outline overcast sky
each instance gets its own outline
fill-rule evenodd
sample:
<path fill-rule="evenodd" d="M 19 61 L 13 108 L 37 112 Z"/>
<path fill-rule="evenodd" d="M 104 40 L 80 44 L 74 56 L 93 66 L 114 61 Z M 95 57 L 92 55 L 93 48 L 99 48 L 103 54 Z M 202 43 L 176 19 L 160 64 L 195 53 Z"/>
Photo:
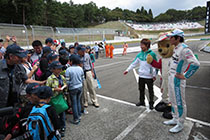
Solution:
<path fill-rule="evenodd" d="M 127 9 L 131 10 L 136 11 L 136 9 L 140 9 L 142 5 L 147 11 L 152 8 L 153 16 L 156 16 L 160 14 L 161 13 L 163 13 L 168 10 L 166 9 L 171 9 L 171 8 L 179 10 L 187 10 L 197 6 L 206 6 L 206 2 L 209 0 L 71 0 L 75 3 L 73 4 L 81 4 L 88 3 L 91 1 L 93 1 L 99 7 L 105 6 L 106 7 L 110 9 L 114 9 L 115 7 L 119 7 L 123 9 Z M 56 0 L 58 1 L 65 2 L 69 2 L 69 0 Z"/>

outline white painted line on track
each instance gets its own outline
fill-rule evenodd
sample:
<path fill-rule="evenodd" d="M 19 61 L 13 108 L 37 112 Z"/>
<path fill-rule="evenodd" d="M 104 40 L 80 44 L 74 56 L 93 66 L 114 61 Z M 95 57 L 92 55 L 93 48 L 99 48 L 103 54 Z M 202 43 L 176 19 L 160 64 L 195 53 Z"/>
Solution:
<path fill-rule="evenodd" d="M 202 124 L 202 125 L 210 127 L 210 123 L 199 120 L 188 117 L 186 117 L 187 120 L 197 123 Z"/>
<path fill-rule="evenodd" d="M 140 123 L 140 121 L 144 120 L 143 119 L 150 111 L 145 110 L 137 119 L 133 122 L 123 131 L 113 140 L 123 140 L 127 135 L 128 134 Z"/>
<path fill-rule="evenodd" d="M 201 89 L 206 90 L 210 90 L 210 88 L 206 87 L 202 87 L 196 86 L 186 85 L 187 89 L 188 88 Z"/>
<path fill-rule="evenodd" d="M 133 106 L 137 106 L 133 103 L 132 103 L 121 100 L 109 97 L 97 94 L 96 95 L 96 96 L 101 98 L 113 101 L 124 104 Z M 186 120 L 193 121 L 191 122 L 202 124 L 202 125 L 210 127 L 210 123 L 208 122 L 206 122 L 199 120 L 188 117 L 186 117 Z M 147 112 L 147 113 L 151 111 L 152 110 L 148 110 L 146 109 L 143 113 Z M 146 107 L 142 107 L 140 108 L 144 108 Z"/>
<path fill-rule="evenodd" d="M 137 106 L 135 104 L 128 102 L 117 99 L 105 96 L 97 94 L 96 96 L 101 98 L 113 101 L 125 104 L 133 106 Z"/>
<path fill-rule="evenodd" d="M 210 61 L 198 61 L 202 64 L 210 64 Z"/>
<path fill-rule="evenodd" d="M 98 66 L 93 67 L 96 68 L 94 69 L 101 68 L 114 65 L 126 62 L 130 62 L 132 60 L 124 60 L 126 61 L 121 61 L 107 64 Z"/>

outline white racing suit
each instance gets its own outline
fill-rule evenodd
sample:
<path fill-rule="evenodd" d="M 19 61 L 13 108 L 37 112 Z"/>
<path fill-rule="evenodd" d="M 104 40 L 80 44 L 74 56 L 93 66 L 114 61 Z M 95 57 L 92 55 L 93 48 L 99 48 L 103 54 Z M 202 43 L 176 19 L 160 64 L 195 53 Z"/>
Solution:
<path fill-rule="evenodd" d="M 185 94 L 186 80 L 180 79 L 179 79 L 175 77 L 176 73 L 184 74 L 185 78 L 187 78 L 187 79 L 193 75 L 199 67 L 200 63 L 199 62 L 196 58 L 193 53 L 186 44 L 182 43 L 178 44 L 174 49 L 173 55 L 171 58 L 169 62 L 169 68 L 168 75 L 169 73 L 168 81 L 169 95 L 169 99 L 172 105 L 172 110 L 173 118 L 177 120 L 179 122 L 183 124 L 186 117 L 187 110 L 186 109 Z M 190 64 L 190 66 L 186 73 L 184 73 L 186 70 L 189 64 Z"/>

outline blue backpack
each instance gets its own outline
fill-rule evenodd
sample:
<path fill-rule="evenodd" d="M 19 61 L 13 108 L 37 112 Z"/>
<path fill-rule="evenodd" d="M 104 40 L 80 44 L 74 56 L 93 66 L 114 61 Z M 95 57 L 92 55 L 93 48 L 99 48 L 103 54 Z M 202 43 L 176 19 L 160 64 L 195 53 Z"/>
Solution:
<path fill-rule="evenodd" d="M 35 106 L 33 107 L 27 120 L 28 129 L 27 129 L 30 133 L 34 140 L 58 140 L 59 138 L 57 137 L 53 127 L 51 123 L 48 115 L 46 110 L 50 105 L 45 104 L 45 105 L 41 107 L 37 107 Z"/>

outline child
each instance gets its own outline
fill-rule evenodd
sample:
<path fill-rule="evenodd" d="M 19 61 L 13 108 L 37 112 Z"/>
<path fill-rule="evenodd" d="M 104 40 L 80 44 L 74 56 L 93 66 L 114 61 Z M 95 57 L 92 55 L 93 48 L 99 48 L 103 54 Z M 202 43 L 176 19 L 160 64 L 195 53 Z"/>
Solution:
<path fill-rule="evenodd" d="M 146 83 L 149 90 L 149 96 L 150 100 L 149 103 L 149 107 L 151 110 L 153 109 L 154 99 L 153 83 L 156 78 L 157 72 L 151 65 L 147 63 L 146 59 L 148 54 L 149 54 L 154 58 L 152 59 L 158 60 L 156 59 L 156 55 L 152 50 L 148 49 L 150 48 L 150 43 L 151 43 L 149 39 L 142 39 L 141 42 L 140 47 L 141 45 L 141 52 L 137 55 L 135 59 L 130 65 L 124 73 L 125 76 L 128 72 L 129 71 L 139 64 L 139 82 L 140 98 L 140 102 L 137 103 L 136 106 L 145 106 L 145 85 Z"/>
<path fill-rule="evenodd" d="M 81 107 L 80 100 L 82 93 L 82 89 L 84 77 L 84 73 L 82 68 L 80 66 L 81 63 L 80 58 L 78 55 L 72 54 L 70 57 L 70 63 L 71 67 L 67 68 L 65 75 L 66 75 L 66 78 L 68 85 L 69 92 L 71 99 L 73 111 L 74 122 L 72 123 L 76 124 L 80 124 L 79 123 L 81 119 Z"/>
<path fill-rule="evenodd" d="M 53 97 L 57 96 L 58 94 L 62 94 L 64 93 L 63 88 L 63 87 L 67 87 L 66 80 L 60 73 L 62 72 L 62 69 L 63 65 L 58 61 L 54 61 L 49 65 L 51 66 L 49 66 L 52 71 L 52 75 L 48 77 L 46 85 L 52 88 L 53 92 Z M 62 128 L 61 126 L 61 132 L 60 132 L 62 137 L 64 137 L 65 133 L 65 112 L 63 112 L 59 114 L 59 117 Z"/>
<path fill-rule="evenodd" d="M 13 128 L 18 124 L 19 127 L 22 126 L 22 122 L 20 120 L 24 119 L 28 117 L 34 105 L 37 105 L 35 104 L 39 103 L 39 99 L 37 95 L 39 91 L 39 84 L 35 83 L 31 83 L 30 85 L 29 83 L 26 89 L 26 97 L 28 101 L 29 101 L 25 107 L 22 107 L 18 109 L 18 113 L 17 111 L 13 116 L 7 118 L 5 125 L 5 129 L 4 131 L 7 139 L 15 138 L 16 137 L 23 134 L 25 132 L 21 128 L 19 132 L 15 131 L 16 133 L 13 133 L 12 128 Z"/>
<path fill-rule="evenodd" d="M 40 108 L 44 106 L 44 105 L 48 105 L 53 94 L 53 92 L 51 88 L 47 86 L 43 86 L 39 88 L 39 91 L 37 95 L 39 99 L 39 103 L 35 106 L 35 108 Z M 55 136 L 58 140 L 59 134 L 58 129 L 59 131 L 61 127 L 60 122 L 58 118 L 58 114 L 57 116 L 56 111 L 54 107 L 52 106 L 50 106 L 46 108 L 46 111 L 49 118 L 50 124 L 47 125 L 50 125 L 52 123 L 54 130 L 54 137 L 52 138 L 55 138 Z M 33 108 L 31 112 L 32 113 L 33 113 Z"/>

